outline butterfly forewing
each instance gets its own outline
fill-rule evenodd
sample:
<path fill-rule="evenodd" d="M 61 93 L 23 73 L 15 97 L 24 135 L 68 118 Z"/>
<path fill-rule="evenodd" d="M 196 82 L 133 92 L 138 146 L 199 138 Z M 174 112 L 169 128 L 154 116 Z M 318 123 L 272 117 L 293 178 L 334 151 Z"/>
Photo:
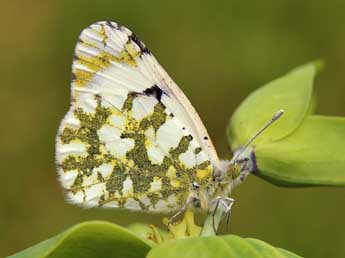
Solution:
<path fill-rule="evenodd" d="M 73 74 L 72 85 L 72 101 L 70 109 L 61 123 L 57 139 L 56 153 L 60 180 L 71 201 L 89 207 L 117 207 L 138 210 L 147 210 L 165 212 L 178 209 L 187 201 L 193 181 L 205 188 L 211 179 L 214 168 L 218 166 L 218 159 L 204 127 L 194 109 L 181 91 L 157 62 L 145 45 L 129 29 L 112 22 L 99 22 L 85 29 L 81 34 L 76 47 L 72 69 Z"/>

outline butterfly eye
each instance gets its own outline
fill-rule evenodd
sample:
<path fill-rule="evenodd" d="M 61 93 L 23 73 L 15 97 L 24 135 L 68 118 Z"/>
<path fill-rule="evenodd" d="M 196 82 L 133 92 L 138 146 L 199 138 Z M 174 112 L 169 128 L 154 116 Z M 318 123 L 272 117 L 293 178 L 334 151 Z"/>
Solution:
<path fill-rule="evenodd" d="M 229 165 L 227 172 L 228 177 L 232 178 L 233 179 L 237 178 L 241 172 L 241 166 L 237 164 L 233 165 Z"/>

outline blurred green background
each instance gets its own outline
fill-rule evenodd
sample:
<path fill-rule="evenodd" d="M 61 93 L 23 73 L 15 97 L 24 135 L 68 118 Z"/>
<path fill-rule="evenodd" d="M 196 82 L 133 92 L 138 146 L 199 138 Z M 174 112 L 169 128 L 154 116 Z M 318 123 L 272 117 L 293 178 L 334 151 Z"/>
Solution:
<path fill-rule="evenodd" d="M 230 157 L 225 136 L 226 124 L 233 111 L 249 93 L 261 85 L 281 75 L 298 65 L 317 58 L 323 58 L 328 66 L 317 79 L 315 90 L 318 100 L 317 113 L 345 116 L 345 1 L 303 1 L 281 0 L 259 1 L 92 1 L 16 1 L 3 1 L 0 12 L 1 32 L 0 48 L 2 52 L 0 66 L 1 86 L 0 103 L 1 107 L 0 160 L 0 257 L 11 254 L 45 239 L 78 222 L 93 219 L 102 219 L 125 225 L 135 222 L 160 223 L 163 216 L 113 210 L 83 209 L 66 203 L 56 177 L 54 161 L 54 142 L 58 125 L 69 106 L 69 89 L 73 50 L 80 31 L 86 26 L 96 21 L 111 20 L 127 26 L 142 39 L 190 99 L 200 114 L 221 156 Z M 252 176 L 235 193 L 236 202 L 234 207 L 230 232 L 241 236 L 258 238 L 306 257 L 345 257 L 345 189 L 331 188 L 286 189 L 276 187 Z"/>

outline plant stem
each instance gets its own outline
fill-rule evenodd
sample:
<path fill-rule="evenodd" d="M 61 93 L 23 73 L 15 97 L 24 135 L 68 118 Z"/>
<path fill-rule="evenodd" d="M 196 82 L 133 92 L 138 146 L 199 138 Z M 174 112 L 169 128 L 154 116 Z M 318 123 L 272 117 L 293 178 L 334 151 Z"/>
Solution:
<path fill-rule="evenodd" d="M 211 212 L 209 212 L 206 218 L 200 235 L 203 236 L 215 236 L 219 225 L 223 216 L 224 211 L 222 208 L 218 208 L 215 213 Z"/>

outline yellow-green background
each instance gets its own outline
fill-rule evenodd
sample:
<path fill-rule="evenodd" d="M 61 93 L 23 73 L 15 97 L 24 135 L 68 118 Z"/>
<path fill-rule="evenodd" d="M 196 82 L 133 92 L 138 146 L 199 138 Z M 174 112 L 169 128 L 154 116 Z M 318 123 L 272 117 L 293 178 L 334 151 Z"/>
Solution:
<path fill-rule="evenodd" d="M 54 140 L 59 123 L 69 106 L 69 86 L 71 75 L 71 62 L 75 43 L 82 28 L 96 21 L 111 20 L 125 25 L 138 34 L 184 91 L 199 112 L 221 156 L 229 157 L 225 134 L 225 127 L 232 112 L 251 91 L 300 64 L 318 58 L 323 58 L 328 65 L 316 82 L 316 92 L 318 99 L 317 113 L 345 116 L 345 1 L 302 1 L 298 0 L 242 1 L 88 1 L 2 1 L 0 12 L 0 90 L 0 257 L 11 254 L 47 238 L 80 221 L 95 219 L 102 219 L 125 225 L 135 222 L 160 222 L 162 216 L 121 211 L 96 209 L 88 210 L 70 205 L 64 201 L 62 191 L 56 179 L 54 164 Z M 285 248 L 306 257 L 345 257 L 345 189 L 327 188 L 292 189 L 277 188 L 253 176 L 235 192 L 236 202 L 234 207 L 230 232 L 243 236 L 259 238 L 271 244 Z"/>

